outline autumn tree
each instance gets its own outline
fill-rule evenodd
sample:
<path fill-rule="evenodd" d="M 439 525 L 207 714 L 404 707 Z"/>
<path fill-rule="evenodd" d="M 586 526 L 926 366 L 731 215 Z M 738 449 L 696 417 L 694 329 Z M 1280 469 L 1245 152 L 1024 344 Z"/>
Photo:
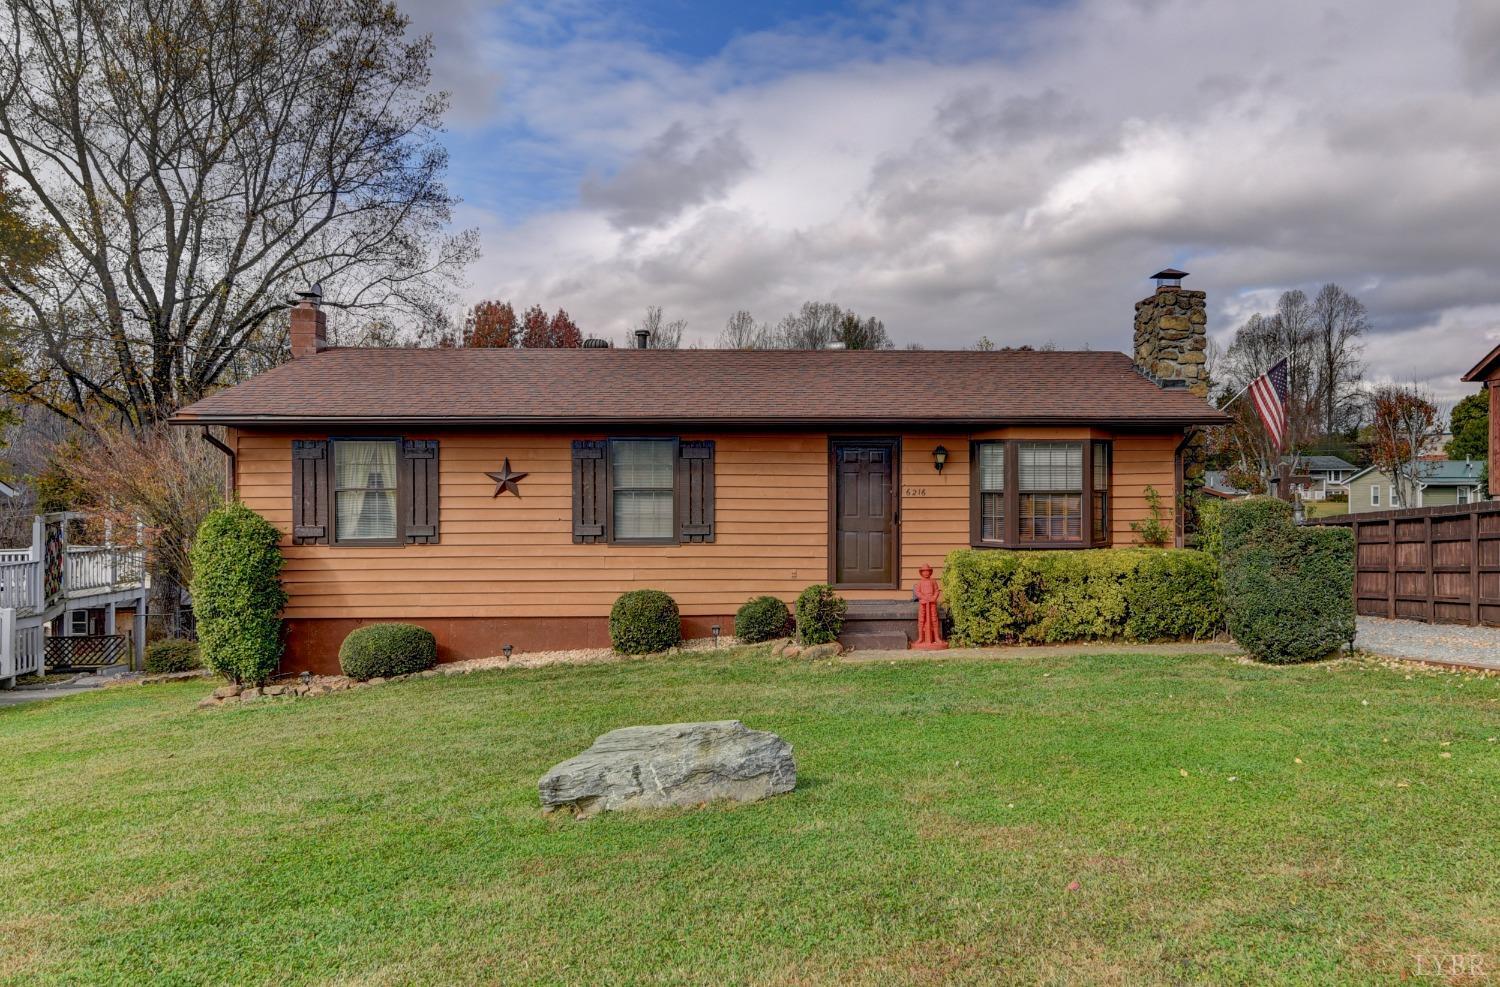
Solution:
<path fill-rule="evenodd" d="M 464 318 L 462 346 L 472 348 L 505 348 L 517 345 L 521 335 L 520 322 L 510 302 L 488 300 L 477 303 L 469 309 Z"/>
<path fill-rule="evenodd" d="M 326 305 L 423 322 L 447 301 L 454 279 L 475 252 L 475 235 L 446 233 L 454 200 L 442 182 L 447 155 L 436 137 L 447 100 L 428 91 L 431 41 L 407 36 L 407 21 L 388 0 L 289 0 L 265 5 L 224 0 L 0 0 L 0 173 L 26 192 L 59 246 L 29 281 L 0 270 L 0 283 L 17 304 L 21 348 L 36 365 L 26 392 L 79 421 L 95 410 L 142 429 L 209 389 L 285 359 L 287 330 L 283 310 L 289 293 L 320 280 L 328 291 Z"/>
<path fill-rule="evenodd" d="M 1442 420 L 1438 409 L 1430 397 L 1416 387 L 1391 384 L 1378 387 L 1371 396 L 1371 463 L 1391 477 L 1403 505 L 1415 505 L 1421 455 L 1442 433 Z"/>
<path fill-rule="evenodd" d="M 1462 398 L 1451 410 L 1449 419 L 1452 438 L 1445 446 L 1445 454 L 1451 459 L 1487 459 L 1489 448 L 1489 405 L 1487 392 L 1482 391 Z"/>

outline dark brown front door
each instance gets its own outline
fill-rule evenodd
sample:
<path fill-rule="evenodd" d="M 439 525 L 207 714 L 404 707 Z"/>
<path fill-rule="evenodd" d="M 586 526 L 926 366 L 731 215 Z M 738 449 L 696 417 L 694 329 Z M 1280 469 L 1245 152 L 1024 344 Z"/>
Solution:
<path fill-rule="evenodd" d="M 891 587 L 896 583 L 896 505 L 894 483 L 897 439 L 837 440 L 831 446 L 833 465 L 833 582 L 841 586 Z"/>

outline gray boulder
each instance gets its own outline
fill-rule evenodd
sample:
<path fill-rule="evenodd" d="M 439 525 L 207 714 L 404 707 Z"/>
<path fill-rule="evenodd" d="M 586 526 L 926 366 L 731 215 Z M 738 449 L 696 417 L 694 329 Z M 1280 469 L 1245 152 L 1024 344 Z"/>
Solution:
<path fill-rule="evenodd" d="M 773 733 L 748 729 L 738 720 L 627 727 L 602 735 L 584 752 L 551 768 L 538 782 L 543 810 L 569 809 L 581 819 L 608 810 L 694 806 L 717 800 L 754 801 L 793 790 L 797 776 L 791 746 Z"/>

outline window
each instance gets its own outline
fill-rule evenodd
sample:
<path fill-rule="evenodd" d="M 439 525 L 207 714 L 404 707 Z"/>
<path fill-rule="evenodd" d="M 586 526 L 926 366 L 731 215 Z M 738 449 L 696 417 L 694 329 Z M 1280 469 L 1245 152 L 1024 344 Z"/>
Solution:
<path fill-rule="evenodd" d="M 1018 444 L 1019 542 L 1082 541 L 1082 443 L 1023 442 Z"/>
<path fill-rule="evenodd" d="M 975 441 L 972 451 L 971 540 L 974 545 L 1010 545 L 1018 547 L 1085 546 L 1109 543 L 1110 478 L 1112 463 L 1111 443 L 1103 441 Z"/>
<path fill-rule="evenodd" d="M 87 610 L 74 610 L 68 612 L 67 631 L 67 636 L 87 636 L 90 632 L 89 614 Z"/>
<path fill-rule="evenodd" d="M 1380 506 L 1380 488 L 1378 484 L 1372 484 L 1370 488 L 1370 506 Z"/>
<path fill-rule="evenodd" d="M 1005 542 L 1005 444 L 1000 442 L 987 442 L 978 445 L 978 476 L 980 528 L 979 537 L 981 541 L 999 543 Z"/>
<path fill-rule="evenodd" d="M 1470 488 L 1464 487 L 1458 487 L 1457 503 L 1462 504 L 1466 504 L 1470 503 Z"/>
<path fill-rule="evenodd" d="M 1092 446 L 1093 465 L 1091 517 L 1092 521 L 1092 538 L 1095 543 L 1104 543 L 1108 537 L 1108 494 L 1110 474 L 1110 460 L 1112 448 L 1109 443 L 1095 442 Z"/>
<path fill-rule="evenodd" d="M 397 478 L 398 444 L 396 440 L 338 440 L 332 443 L 334 463 L 334 519 L 335 541 L 341 543 L 395 543 L 398 537 L 397 518 Z"/>
<path fill-rule="evenodd" d="M 1400 497 L 1395 486 L 1391 485 L 1389 488 L 1389 504 L 1394 508 L 1399 508 L 1402 506 Z"/>
<path fill-rule="evenodd" d="M 613 539 L 617 541 L 675 541 L 674 520 L 674 465 L 676 442 L 670 439 L 631 439 L 610 441 Z"/>

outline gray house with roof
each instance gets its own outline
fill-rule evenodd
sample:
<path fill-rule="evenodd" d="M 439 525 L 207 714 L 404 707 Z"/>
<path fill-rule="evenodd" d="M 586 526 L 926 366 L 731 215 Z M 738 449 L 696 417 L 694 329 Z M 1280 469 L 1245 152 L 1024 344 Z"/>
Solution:
<path fill-rule="evenodd" d="M 1484 498 L 1485 460 L 1424 460 L 1417 463 L 1415 503 L 1403 503 L 1396 483 L 1388 473 L 1373 466 L 1361 470 L 1349 477 L 1344 486 L 1348 490 L 1350 514 L 1403 508 L 1472 503 Z"/>

